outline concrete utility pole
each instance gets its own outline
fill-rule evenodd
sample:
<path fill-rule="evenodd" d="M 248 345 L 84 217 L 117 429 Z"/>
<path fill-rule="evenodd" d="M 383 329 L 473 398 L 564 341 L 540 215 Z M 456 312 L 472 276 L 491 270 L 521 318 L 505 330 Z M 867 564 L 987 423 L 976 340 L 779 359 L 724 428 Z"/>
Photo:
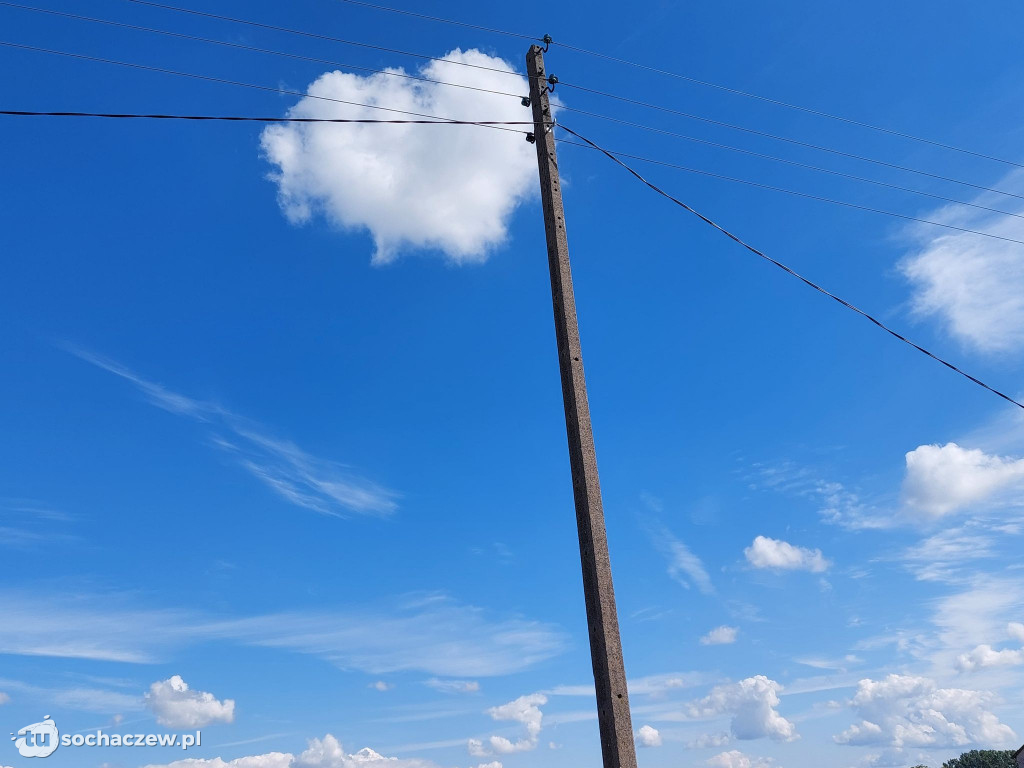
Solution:
<path fill-rule="evenodd" d="M 636 757 L 596 459 L 583 367 L 554 137 L 543 55 L 545 50 L 535 44 L 526 55 L 542 196 L 555 323 L 582 567 L 585 599 L 595 684 L 604 768 L 636 768 Z"/>

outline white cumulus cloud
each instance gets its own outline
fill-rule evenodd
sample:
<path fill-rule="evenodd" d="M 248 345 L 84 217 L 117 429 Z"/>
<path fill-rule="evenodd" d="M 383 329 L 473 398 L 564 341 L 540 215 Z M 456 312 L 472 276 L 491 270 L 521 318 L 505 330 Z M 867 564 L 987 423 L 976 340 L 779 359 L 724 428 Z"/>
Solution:
<path fill-rule="evenodd" d="M 716 686 L 709 695 L 688 705 L 687 712 L 690 717 L 703 718 L 725 715 L 731 716 L 731 732 L 736 739 L 745 740 L 768 737 L 780 741 L 792 741 L 798 738 L 795 725 L 776 710 L 780 702 L 779 694 L 783 686 L 761 674 L 735 683 Z"/>
<path fill-rule="evenodd" d="M 155 715 L 158 723 L 168 727 L 192 728 L 201 727 L 217 722 L 233 723 L 235 702 L 229 699 L 218 701 L 212 693 L 192 690 L 179 674 L 168 679 L 153 683 L 144 698 L 145 704 Z"/>
<path fill-rule="evenodd" d="M 378 765 L 382 768 L 437 768 L 434 763 L 420 759 L 401 759 L 383 756 L 369 748 L 364 748 L 353 754 L 346 753 L 339 741 L 332 735 L 328 734 L 322 739 L 309 739 L 306 751 L 298 755 L 276 752 L 243 757 L 228 761 L 221 758 L 203 759 L 190 758 L 163 765 L 149 765 L 144 768 L 365 768 Z"/>
<path fill-rule="evenodd" d="M 699 639 L 702 645 L 711 645 L 730 644 L 735 642 L 738 632 L 738 628 L 723 625 L 713 629 Z"/>
<path fill-rule="evenodd" d="M 375 245 L 374 263 L 386 263 L 408 248 L 438 249 L 455 263 L 481 261 L 507 238 L 508 219 L 517 205 L 531 194 L 537 182 L 535 148 L 526 142 L 522 133 L 471 126 L 292 123 L 270 125 L 261 136 L 264 155 L 276 167 L 271 177 L 277 183 L 280 206 L 291 222 L 306 223 L 318 214 L 342 228 L 369 231 Z M 336 71 L 325 73 L 309 86 L 306 96 L 287 113 L 291 117 L 402 119 L 404 115 L 325 100 L 341 100 L 461 120 L 530 121 L 533 115 L 517 98 L 382 74 L 363 76 Z M 504 73 L 514 71 L 510 64 L 475 50 L 455 50 L 442 59 L 501 71 L 462 66 L 433 61 L 414 74 L 424 78 L 525 96 L 528 91 L 526 79 Z"/>
<path fill-rule="evenodd" d="M 487 745 L 476 739 L 470 739 L 468 743 L 469 753 L 474 756 L 486 756 L 493 753 L 508 754 L 533 750 L 537 747 L 539 734 L 541 733 L 543 714 L 540 707 L 546 704 L 548 700 L 544 694 L 536 693 L 523 696 L 503 705 L 489 708 L 486 712 L 496 721 L 511 721 L 520 723 L 525 727 L 526 736 L 514 742 L 502 736 L 490 736 Z"/>
<path fill-rule="evenodd" d="M 910 508 L 929 519 L 938 519 L 954 513 L 969 505 L 982 502 L 1024 480 L 1024 460 L 989 455 L 978 449 L 965 449 L 953 442 L 942 445 L 922 445 L 906 454 L 906 473 L 903 485 L 904 499 Z"/>
<path fill-rule="evenodd" d="M 962 689 L 938 688 L 934 681 L 926 678 L 895 674 L 891 674 L 883 680 L 862 679 L 850 704 L 861 720 L 834 737 L 836 743 L 852 745 L 881 745 L 898 748 L 911 747 L 961 747 L 974 744 L 990 748 L 1010 744 L 1017 739 L 1011 727 L 1002 723 L 990 709 L 995 702 L 995 696 L 988 692 Z"/>
<path fill-rule="evenodd" d="M 959 233 L 920 227 L 915 230 L 919 241 L 914 251 L 900 263 L 901 270 L 910 283 L 912 306 L 917 315 L 937 318 L 953 337 L 971 348 L 987 353 L 1019 351 L 1024 345 L 1024 253 L 1018 244 L 965 233 Z M 1024 239 L 1024 221 L 962 206 L 947 206 L 924 217 L 955 226 L 983 231 L 1014 239 Z M 1024 214 L 1021 203 L 987 192 L 974 202 L 1013 213 Z M 1002 180 L 997 186 L 1003 189 L 1019 189 L 1024 183 L 1024 173 L 1017 171 Z"/>
<path fill-rule="evenodd" d="M 957 658 L 956 667 L 962 671 L 969 672 L 991 667 L 1017 666 L 1024 663 L 1024 650 L 1016 649 L 994 650 L 989 644 L 981 644 L 968 653 L 962 654 Z"/>
<path fill-rule="evenodd" d="M 660 732 L 656 729 L 649 725 L 644 725 L 636 732 L 636 741 L 639 746 L 647 748 L 652 747 L 658 747 L 662 746 L 662 738 Z"/>
<path fill-rule="evenodd" d="M 770 768 L 774 765 L 774 761 L 769 758 L 753 757 L 745 754 L 737 750 L 730 750 L 719 754 L 707 760 L 706 764 L 712 768 Z"/>
<path fill-rule="evenodd" d="M 787 542 L 763 536 L 757 536 L 750 547 L 744 550 L 747 561 L 756 568 L 763 568 L 783 570 L 804 570 L 817 573 L 826 571 L 830 564 L 823 556 L 819 549 L 810 549 L 793 545 Z"/>

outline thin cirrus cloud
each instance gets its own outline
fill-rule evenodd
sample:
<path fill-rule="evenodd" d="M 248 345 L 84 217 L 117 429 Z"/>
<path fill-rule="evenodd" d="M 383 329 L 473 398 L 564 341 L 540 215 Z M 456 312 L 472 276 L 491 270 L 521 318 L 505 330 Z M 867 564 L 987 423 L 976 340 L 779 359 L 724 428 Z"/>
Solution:
<path fill-rule="evenodd" d="M 684 543 L 672 534 L 666 527 L 649 522 L 646 526 L 649 535 L 657 548 L 661 551 L 668 561 L 668 573 L 671 578 L 689 590 L 693 584 L 701 593 L 709 595 L 715 593 L 715 588 L 703 563 Z"/>
<path fill-rule="evenodd" d="M 330 611 L 292 611 L 218 620 L 190 610 L 158 610 L 139 606 L 132 598 L 122 595 L 71 596 L 8 590 L 0 593 L 0 654 L 84 659 L 144 664 L 164 661 L 179 649 L 210 642 L 263 647 L 317 657 L 338 667 L 378 675 L 407 671 L 452 678 L 485 677 L 516 673 L 561 653 L 567 645 L 564 633 L 556 626 L 515 616 L 502 618 L 438 594 L 371 608 Z"/>
<path fill-rule="evenodd" d="M 901 261 L 900 269 L 910 284 L 912 308 L 917 316 L 937 318 L 951 336 L 969 348 L 991 354 L 1021 351 L 1024 347 L 1024 253 L 1017 243 L 994 240 L 967 233 L 937 233 L 920 225 L 909 231 L 916 242 L 912 252 Z M 925 218 L 959 227 L 984 231 L 1012 239 L 1024 239 L 1024 220 L 950 204 L 930 213 Z M 1021 215 L 1024 211 L 1019 201 L 1009 202 L 1007 197 L 985 192 L 973 202 Z M 1005 177 L 995 186 L 1011 191 L 1024 189 L 1024 171 L 1017 170 Z"/>
<path fill-rule="evenodd" d="M 98 714 L 122 713 L 141 710 L 143 706 L 142 697 L 109 688 L 89 687 L 78 685 L 62 687 L 46 687 L 17 680 L 0 678 L 0 687 L 15 693 L 20 700 L 29 700 L 51 707 Z M 6 694 L 0 692 L 0 704 L 7 703 L 11 698 Z"/>
<path fill-rule="evenodd" d="M 994 556 L 995 537 L 990 533 L 978 530 L 976 526 L 948 528 L 932 535 L 905 550 L 899 558 L 918 581 L 956 582 L 962 578 L 966 568 L 978 561 Z"/>
<path fill-rule="evenodd" d="M 275 167 L 269 177 L 277 184 L 279 204 L 289 221 L 303 225 L 318 216 L 343 229 L 368 231 L 375 245 L 374 264 L 392 262 L 403 250 L 436 249 L 452 263 L 480 262 L 507 239 L 510 214 L 534 192 L 535 151 L 521 132 L 467 125 L 342 125 L 323 123 L 294 123 L 269 125 L 262 134 L 262 154 Z M 324 73 L 308 87 L 309 94 L 287 112 L 291 118 L 402 119 L 410 116 L 343 102 L 351 102 L 458 120 L 532 121 L 531 112 L 519 102 L 529 89 L 525 80 L 507 62 L 474 49 L 454 50 L 418 70 L 412 78 L 381 74 L 363 76 L 337 71 Z M 417 80 L 417 76 L 469 87 L 454 87 Z M 489 89 L 521 96 L 492 94 Z M 400 67 L 386 71 L 405 75 Z M 449 61 L 473 66 L 452 66 Z"/>
<path fill-rule="evenodd" d="M 68 344 L 65 348 L 77 357 L 134 385 L 155 407 L 202 424 L 208 429 L 211 443 L 231 456 L 243 468 L 280 496 L 295 505 L 328 516 L 345 517 L 351 514 L 386 516 L 397 510 L 397 493 L 362 477 L 346 465 L 311 455 L 292 442 L 269 436 L 262 425 L 245 418 L 216 403 L 194 399 L 146 379 L 119 363 Z"/>

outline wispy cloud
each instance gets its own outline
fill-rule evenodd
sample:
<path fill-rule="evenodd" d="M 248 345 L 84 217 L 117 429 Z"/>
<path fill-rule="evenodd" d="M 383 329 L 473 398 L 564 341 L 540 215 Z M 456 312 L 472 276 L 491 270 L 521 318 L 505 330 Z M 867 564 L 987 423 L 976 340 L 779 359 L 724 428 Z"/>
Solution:
<path fill-rule="evenodd" d="M 556 626 L 518 617 L 495 618 L 488 612 L 441 595 L 368 608 L 331 611 L 293 611 L 217 620 L 189 610 L 156 610 L 139 607 L 136 600 L 124 595 L 69 596 L 31 591 L 0 591 L 0 653 L 152 664 L 168 657 L 173 650 L 209 641 L 275 648 L 290 652 L 316 656 L 340 667 L 379 675 L 410 670 L 442 677 L 488 677 L 521 671 L 562 652 L 566 646 L 565 634 Z"/>
<path fill-rule="evenodd" d="M 361 476 L 345 464 L 313 456 L 290 441 L 272 437 L 262 425 L 235 413 L 217 403 L 195 399 L 173 391 L 161 384 L 149 381 L 121 364 L 77 347 L 66 345 L 66 349 L 77 357 L 134 385 L 151 404 L 168 412 L 203 424 L 208 431 L 209 442 L 235 459 L 236 463 L 292 504 L 329 516 L 344 517 L 351 513 L 384 516 L 396 511 L 398 494 Z"/>
<path fill-rule="evenodd" d="M 911 304 L 917 316 L 937 318 L 951 336 L 968 346 L 984 353 L 1019 352 L 1024 346 L 1024 255 L 1016 243 L 981 238 L 968 233 L 937 233 L 932 229 L 917 225 L 909 230 L 917 245 L 900 263 L 900 269 L 911 285 Z M 984 231 L 1010 238 L 1024 238 L 1024 220 L 955 205 L 948 205 L 928 214 L 926 218 L 960 227 Z M 1024 188 L 1024 171 L 1017 170 L 1002 179 L 997 187 L 1012 190 Z M 1008 204 L 1006 197 L 984 192 L 974 202 L 991 207 L 999 208 Z M 1017 214 L 1024 214 L 1024 208 L 1018 203 L 1002 209 Z"/>
<path fill-rule="evenodd" d="M 892 512 L 862 499 L 860 494 L 833 480 L 825 479 L 808 467 L 800 466 L 788 460 L 775 463 L 754 463 L 746 479 L 751 488 L 758 490 L 768 490 L 790 496 L 809 500 L 817 506 L 819 514 L 824 521 L 849 530 L 864 530 L 889 528 L 895 525 Z"/>
<path fill-rule="evenodd" d="M 990 558 L 993 554 L 994 537 L 974 526 L 968 526 L 947 529 L 926 538 L 904 551 L 899 558 L 918 580 L 951 582 L 963 579 L 966 566 L 975 561 Z"/>
<path fill-rule="evenodd" d="M 47 687 L 12 679 L 0 679 L 0 686 L 7 690 L 16 692 L 20 699 L 26 699 L 39 706 L 55 707 L 99 714 L 109 714 L 143 710 L 143 701 L 141 694 L 133 695 L 105 688 L 87 687 L 83 686 Z"/>
<path fill-rule="evenodd" d="M 834 670 L 840 672 L 846 672 L 850 666 L 855 666 L 862 663 L 862 659 L 852 654 L 848 654 L 840 659 L 816 658 L 799 658 L 795 659 L 796 662 L 816 669 L 829 670 Z"/>
<path fill-rule="evenodd" d="M 53 523 L 71 523 L 74 517 L 53 509 L 34 500 L 22 499 L 0 499 L 0 547 L 27 549 L 52 545 L 57 543 L 74 541 L 75 537 L 67 531 L 67 526 L 54 526 Z"/>
<path fill-rule="evenodd" d="M 687 589 L 693 585 L 704 594 L 714 594 L 715 590 L 708 573 L 699 557 L 692 552 L 684 543 L 673 535 L 665 526 L 648 521 L 645 526 L 650 537 L 655 545 L 667 559 L 669 576 Z"/>

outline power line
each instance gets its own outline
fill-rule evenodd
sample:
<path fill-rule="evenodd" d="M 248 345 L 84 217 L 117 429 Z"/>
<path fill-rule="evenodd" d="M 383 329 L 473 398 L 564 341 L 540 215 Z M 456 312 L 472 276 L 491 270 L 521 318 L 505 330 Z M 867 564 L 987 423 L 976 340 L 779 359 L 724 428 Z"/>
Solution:
<path fill-rule="evenodd" d="M 1013 217 L 1024 218 L 1023 215 L 949 197 L 892 183 L 835 170 L 751 150 L 638 123 L 579 110 L 571 110 L 580 114 L 589 115 L 628 126 L 640 128 L 684 140 L 793 166 L 817 172 L 915 194 Z M 1003 194 L 1024 199 L 1024 195 L 1016 195 L 1004 192 Z M 995 192 L 999 190 L 989 190 Z"/>
<path fill-rule="evenodd" d="M 209 115 L 159 114 L 129 113 L 113 113 L 62 111 L 0 110 L 0 115 L 7 116 L 50 117 L 75 117 L 121 119 L 133 119 L 252 122 L 267 123 L 328 123 L 351 124 L 405 124 L 428 125 L 469 125 L 487 127 L 510 125 L 534 125 L 533 121 L 471 121 L 442 118 L 434 119 L 381 119 L 359 118 L 315 118 Z M 515 132 L 526 134 L 527 130 Z"/>
<path fill-rule="evenodd" d="M 583 91 L 639 106 L 649 108 L 694 120 L 758 136 L 885 167 L 948 182 L 959 184 L 980 190 L 1017 198 L 1024 199 L 1024 195 L 1017 194 L 893 163 L 779 135 L 706 117 L 659 105 L 559 81 L 559 85 Z M 614 117 L 560 104 L 559 109 L 613 122 L 627 122 Z M 636 122 L 633 126 L 657 132 L 668 133 L 667 131 Z"/>
<path fill-rule="evenodd" d="M 447 122 L 455 122 L 452 118 L 441 117 L 434 115 L 350 101 L 312 94 L 306 92 L 260 85 L 211 76 L 116 60 L 4 41 L 0 41 L 0 46 L 33 51 L 90 61 L 115 65 L 218 83 L 289 95 L 298 96 L 336 103 Z M 498 130 L 513 130 L 499 125 L 488 126 Z"/>
<path fill-rule="evenodd" d="M 558 85 L 631 104 L 661 111 L 714 125 L 845 157 L 985 191 L 1022 199 L 1024 196 L 901 165 L 835 149 L 721 121 L 612 93 L 572 83 L 560 81 Z M 133 3 L 188 14 L 288 33 L 323 40 L 415 57 L 422 59 L 486 70 L 521 77 L 516 72 L 464 62 L 455 62 L 440 57 L 381 46 L 274 25 L 186 8 L 148 0 L 126 0 Z M 560 108 L 601 119 L 623 122 L 616 118 L 561 104 Z M 450 19 L 408 12 L 407 15 L 423 17 L 438 22 L 470 26 L 476 26 Z M 388 12 L 407 13 L 402 10 L 360 1 L 357 3 Z M 636 126 L 652 130 L 660 130 L 637 122 Z M 504 31 L 485 28 L 489 31 L 505 33 Z M 273 53 L 264 49 L 257 49 L 264 52 Z"/>
<path fill-rule="evenodd" d="M 1015 239 L 983 231 L 966 228 L 895 212 L 785 188 L 741 178 L 726 175 L 632 154 L 608 150 L 616 155 L 692 173 L 779 192 L 827 203 L 879 214 L 981 236 L 1024 245 L 1024 240 Z M 558 139 L 559 143 L 590 148 L 586 145 L 564 139 Z M 1020 218 L 1024 217 L 1017 214 L 1007 214 Z"/>
<path fill-rule="evenodd" d="M 260 22 L 170 5 L 149 0 L 126 0 L 128 2 L 201 17 L 213 19 L 317 39 L 427 60 L 520 77 L 518 73 L 504 69 L 465 62 L 459 62 L 435 56 L 372 44 Z"/>
<path fill-rule="evenodd" d="M 452 25 L 477 29 L 499 34 L 544 42 L 572 51 L 700 85 L 787 108 L 903 138 L 1017 167 L 1024 168 L 1024 164 L 942 142 L 817 109 L 762 95 L 619 57 L 552 39 L 548 36 L 540 37 L 487 27 L 453 19 L 414 12 L 359 0 L 341 0 L 351 4 Z"/>
<path fill-rule="evenodd" d="M 566 49 L 694 83 L 699 85 L 724 91 L 783 107 L 881 132 L 891 135 L 919 142 L 1017 167 L 1024 168 L 1024 164 L 956 146 L 847 117 L 765 96 L 675 72 L 556 41 L 552 43 Z"/>
<path fill-rule="evenodd" d="M 53 15 L 77 20 L 158 34 L 193 41 L 300 60 L 321 63 L 333 66 L 447 86 L 521 99 L 524 94 L 519 94 L 438 80 L 389 70 L 377 69 L 298 54 L 225 41 L 111 20 L 25 5 L 4 0 L 0 0 L 0 5 L 28 11 Z"/>
<path fill-rule="evenodd" d="M 416 12 L 384 6 L 361 0 L 340 0 L 349 4 L 367 7 L 378 10 L 454 25 L 528 40 L 544 42 L 543 38 L 532 35 L 504 30 L 461 21 L 444 18 Z"/>
<path fill-rule="evenodd" d="M 650 189 L 692 214 L 747 250 L 789 274 L 816 291 L 832 299 L 848 309 L 860 315 L 887 333 L 1006 401 L 1024 410 L 1024 404 L 997 390 L 948 361 L 936 355 L 897 332 L 875 317 L 819 285 L 749 244 L 711 219 L 646 179 L 638 172 L 610 151 L 605 149 L 563 124 L 558 126 L 617 164 Z"/>

